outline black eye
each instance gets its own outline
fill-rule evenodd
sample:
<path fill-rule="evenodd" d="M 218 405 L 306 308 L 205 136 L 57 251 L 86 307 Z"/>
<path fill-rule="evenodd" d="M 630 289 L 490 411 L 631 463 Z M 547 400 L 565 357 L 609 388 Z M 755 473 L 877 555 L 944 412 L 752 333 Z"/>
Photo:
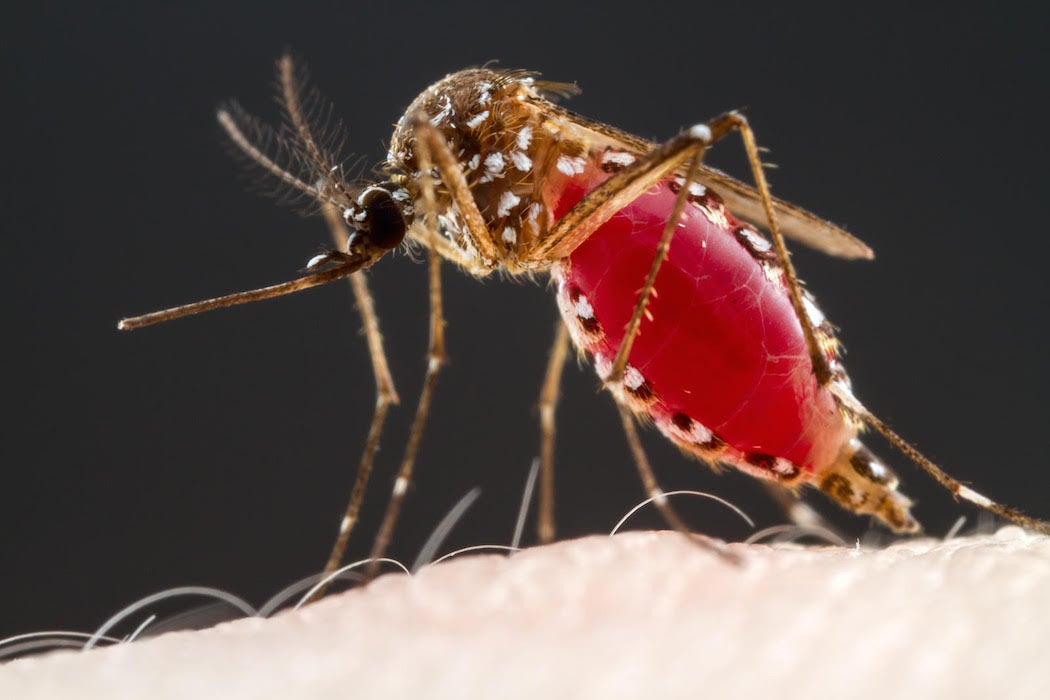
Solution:
<path fill-rule="evenodd" d="M 367 213 L 367 220 L 369 224 L 369 239 L 373 245 L 383 249 L 391 249 L 396 247 L 402 242 L 407 230 L 407 226 L 401 210 L 388 191 L 379 188 L 375 188 L 369 192 L 362 203 Z"/>

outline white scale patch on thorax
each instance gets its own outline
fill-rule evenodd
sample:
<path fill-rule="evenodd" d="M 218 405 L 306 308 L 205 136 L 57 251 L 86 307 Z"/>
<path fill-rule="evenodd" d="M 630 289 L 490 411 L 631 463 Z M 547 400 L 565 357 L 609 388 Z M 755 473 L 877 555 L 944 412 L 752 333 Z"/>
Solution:
<path fill-rule="evenodd" d="M 524 125 L 519 131 L 515 140 L 517 147 L 520 151 L 525 151 L 529 148 L 531 141 L 533 128 L 528 125 Z"/>
<path fill-rule="evenodd" d="M 442 103 L 441 110 L 430 119 L 430 123 L 435 126 L 439 126 L 452 116 L 455 113 L 450 98 L 447 94 L 442 97 Z"/>
<path fill-rule="evenodd" d="M 521 201 L 521 199 L 511 191 L 508 190 L 501 195 L 498 205 L 497 215 L 501 217 L 505 217 L 509 216 L 511 209 L 517 206 Z"/>
<path fill-rule="evenodd" d="M 504 177 L 505 162 L 503 154 L 499 152 L 495 152 L 486 156 L 484 162 L 485 174 L 478 182 L 485 183 L 493 181 L 496 179 Z"/>
<path fill-rule="evenodd" d="M 485 110 L 470 119 L 465 123 L 472 129 L 476 129 L 488 118 L 490 114 L 489 110 Z"/>
<path fill-rule="evenodd" d="M 520 171 L 527 172 L 532 168 L 532 162 L 530 157 L 523 151 L 515 151 L 510 154 L 510 158 L 515 168 Z"/>
<path fill-rule="evenodd" d="M 490 268 L 504 266 L 512 272 L 522 271 L 522 263 L 528 261 L 531 270 L 534 261 L 518 257 L 527 251 L 549 222 L 535 182 L 535 169 L 541 157 L 546 164 L 547 144 L 552 136 L 541 126 L 543 119 L 530 103 L 540 96 L 528 76 L 508 78 L 495 73 L 493 78 L 483 78 L 472 84 L 449 81 L 438 83 L 422 99 L 428 114 L 428 121 L 438 129 L 451 147 L 484 222 L 485 231 L 474 232 L 495 244 L 487 247 L 496 257 L 480 261 L 479 246 L 466 226 L 466 219 L 455 207 L 448 183 L 443 183 L 436 167 L 434 173 L 438 205 L 437 218 L 443 235 L 468 258 L 477 260 Z M 391 148 L 390 164 L 405 171 L 412 185 L 412 196 L 419 212 L 425 206 L 421 199 L 418 172 L 413 172 L 414 159 L 412 135 L 402 119 L 398 130 L 404 132 Z M 560 167 L 576 174 L 584 172 L 587 162 L 573 153 L 564 157 Z"/>

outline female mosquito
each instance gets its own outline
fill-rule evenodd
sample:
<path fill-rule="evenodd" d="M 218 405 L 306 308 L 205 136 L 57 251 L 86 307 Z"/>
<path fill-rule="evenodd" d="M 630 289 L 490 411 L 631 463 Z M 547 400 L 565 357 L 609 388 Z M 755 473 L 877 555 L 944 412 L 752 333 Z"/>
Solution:
<path fill-rule="evenodd" d="M 270 176 L 320 205 L 340 246 L 308 262 L 308 274 L 293 281 L 126 319 L 118 327 L 128 330 L 212 309 L 283 295 L 349 276 L 364 320 L 377 383 L 377 405 L 350 500 L 327 570 L 337 568 L 357 517 L 387 410 L 398 399 L 386 362 L 373 303 L 361 272 L 393 249 L 412 241 L 428 250 L 430 321 L 428 367 L 407 446 L 371 556 L 379 558 L 388 544 L 407 489 L 445 351 L 440 270 L 442 258 L 479 277 L 500 270 L 513 275 L 546 274 L 553 280 L 561 318 L 541 394 L 541 475 L 539 536 L 544 542 L 553 538 L 553 471 L 554 419 L 561 373 L 570 343 L 593 359 L 599 377 L 614 398 L 645 489 L 672 525 L 685 530 L 657 483 L 639 443 L 634 419 L 650 421 L 680 448 L 706 462 L 727 464 L 792 492 L 812 485 L 851 512 L 871 515 L 897 533 L 920 530 L 894 474 L 859 441 L 860 430 L 869 425 L 956 496 L 1028 528 L 1050 534 L 1050 526 L 989 499 L 950 477 L 873 415 L 854 396 L 831 325 L 799 281 L 785 246 L 785 236 L 835 256 L 870 259 L 872 251 L 852 235 L 804 210 L 770 195 L 754 135 L 743 115 L 730 111 L 657 145 L 570 112 L 554 102 L 577 91 L 576 86 L 542 81 L 528 72 L 479 68 L 451 74 L 423 91 L 396 125 L 384 167 L 386 179 L 359 187 L 344 179 L 333 141 L 312 128 L 308 114 L 321 104 L 315 92 L 306 94 L 290 57 L 278 61 L 278 82 L 287 124 L 278 132 L 236 109 L 219 110 L 218 120 L 239 150 Z M 701 164 L 707 148 L 732 132 L 741 134 L 755 188 Z M 724 553 L 722 545 L 702 537 L 702 542 Z M 768 228 L 768 239 L 753 224 Z"/>

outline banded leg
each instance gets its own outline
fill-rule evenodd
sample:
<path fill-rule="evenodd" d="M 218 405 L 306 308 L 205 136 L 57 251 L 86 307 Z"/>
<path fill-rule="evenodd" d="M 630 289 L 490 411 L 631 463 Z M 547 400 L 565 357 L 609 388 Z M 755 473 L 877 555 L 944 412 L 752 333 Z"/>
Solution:
<path fill-rule="evenodd" d="M 622 381 L 631 345 L 636 335 L 660 267 L 667 254 L 676 225 L 687 201 L 690 183 L 694 181 L 706 148 L 712 143 L 723 137 L 735 127 L 734 115 L 726 114 L 683 132 L 610 178 L 583 198 L 554 226 L 538 254 L 565 256 L 617 212 L 683 164 L 689 162 L 686 180 L 678 194 L 664 230 L 658 249 L 609 375 L 604 379 L 607 385 Z M 635 463 L 649 496 L 653 499 L 666 521 L 675 529 L 688 534 L 690 530 L 668 501 L 657 483 L 641 444 L 629 409 L 616 400 L 624 429 Z M 694 535 L 695 541 L 725 557 L 733 558 L 723 545 L 703 536 Z"/>
<path fill-rule="evenodd" d="M 707 147 L 723 137 L 733 128 L 732 114 L 724 114 L 705 124 L 699 124 L 677 135 L 618 172 L 588 193 L 554 225 L 540 244 L 528 253 L 531 259 L 541 260 L 567 257 L 579 245 L 617 213 L 689 160 L 701 160 Z M 687 194 L 681 198 L 683 206 L 688 194 L 688 187 L 682 187 Z"/>
<path fill-rule="evenodd" d="M 1028 516 L 1018 510 L 992 500 L 953 478 L 906 441 L 865 407 L 845 388 L 833 383 L 829 385 L 829 389 L 843 407 L 859 416 L 895 447 L 952 494 L 954 498 L 961 499 L 1023 527 L 1045 535 L 1050 535 L 1050 523 Z"/>
<path fill-rule="evenodd" d="M 423 169 L 423 151 L 428 155 L 427 162 L 437 166 L 442 184 L 447 188 L 463 220 L 466 233 L 481 262 L 462 260 L 462 256 L 456 255 L 452 259 L 459 259 L 472 273 L 482 275 L 489 273 L 498 265 L 498 253 L 459 163 L 438 129 L 424 118 L 415 124 L 416 140 L 421 146 L 419 155 L 421 172 L 429 173 L 431 168 Z M 434 233 L 437 227 L 428 227 L 426 244 L 428 248 L 445 245 L 445 241 Z M 430 209 L 434 212 L 434 204 L 427 204 Z M 430 201 L 435 202 L 432 189 Z"/>
<path fill-rule="evenodd" d="M 736 124 L 748 153 L 748 158 L 769 224 L 774 246 L 784 270 L 796 315 L 802 328 L 818 382 L 829 390 L 844 409 L 854 413 L 879 433 L 882 437 L 954 496 L 1005 518 L 1012 523 L 1045 534 L 1050 534 L 1050 525 L 1013 508 L 995 502 L 956 480 L 886 425 L 862 404 L 845 388 L 831 382 L 832 374 L 826 358 L 819 346 L 813 324 L 802 302 L 802 290 L 779 228 L 773 208 L 773 198 L 759 159 L 755 135 L 743 114 L 736 114 Z"/>
<path fill-rule="evenodd" d="M 387 413 L 391 405 L 400 403 L 389 368 L 372 296 L 368 288 L 366 278 L 359 272 L 349 277 L 357 308 L 361 316 L 376 384 L 376 403 L 365 445 L 358 464 L 358 469 L 344 516 L 341 521 L 339 531 L 323 573 L 325 577 L 335 572 L 341 564 L 350 535 L 357 522 Z M 348 233 L 340 215 L 331 205 L 324 205 L 323 212 L 337 250 L 346 250 Z M 319 589 L 312 598 L 317 599 L 323 595 L 325 589 Z"/>
<path fill-rule="evenodd" d="M 569 348 L 569 335 L 567 326 L 559 320 L 554 343 L 552 347 L 538 405 L 541 425 L 541 471 L 537 531 L 539 543 L 550 543 L 555 536 L 554 501 L 554 451 L 556 427 L 555 414 L 560 392 L 561 379 Z"/>
<path fill-rule="evenodd" d="M 752 172 L 761 197 L 776 251 L 785 272 L 793 308 L 801 323 L 812 365 L 820 385 L 826 385 L 832 376 L 827 358 L 816 339 L 815 331 L 806 312 L 800 285 L 777 222 L 771 197 L 753 133 L 745 117 L 736 111 L 719 116 L 709 124 L 712 136 L 694 155 L 659 244 L 657 251 L 614 362 L 609 381 L 618 381 L 622 378 L 631 347 L 636 337 L 660 268 L 668 253 L 678 219 L 684 207 L 690 186 L 695 180 L 706 145 L 734 130 L 740 131 Z"/>
<path fill-rule="evenodd" d="M 736 112 L 731 112 L 683 132 L 613 176 L 586 196 L 556 224 L 540 252 L 557 257 L 567 255 L 614 214 L 671 173 L 687 165 L 686 174 L 665 226 L 654 257 L 605 383 L 611 385 L 622 381 L 632 346 L 639 330 L 660 269 L 669 251 L 671 242 L 688 197 L 690 185 L 696 180 L 706 148 L 735 129 L 740 131 L 763 205 L 788 282 L 793 307 L 798 318 L 808 321 L 797 276 L 787 254 L 759 159 L 757 145 L 746 119 Z M 803 324 L 803 330 L 812 364 L 820 384 L 826 384 L 831 375 L 827 359 L 818 344 L 811 324 Z M 624 424 L 636 463 L 648 488 L 656 488 L 636 437 L 633 422 L 625 419 Z M 660 492 L 652 493 L 668 521 L 678 527 L 682 524 Z M 618 405 L 622 418 L 626 408 Z"/>
<path fill-rule="evenodd" d="M 704 153 L 708 147 L 734 130 L 740 131 L 778 254 L 784 267 L 793 307 L 800 319 L 815 372 L 821 384 L 825 385 L 832 375 L 827 360 L 820 348 L 806 314 L 800 286 L 777 222 L 754 136 L 745 117 L 737 112 L 729 112 L 682 132 L 611 177 L 589 193 L 555 224 L 547 238 L 531 255 L 564 257 L 621 209 L 678 168 L 688 163 L 686 176 L 667 222 L 648 275 L 638 297 L 634 311 L 606 382 L 611 383 L 621 381 L 630 351 L 653 290 L 656 277 L 668 253 L 678 220 L 687 200 L 690 186 L 696 179 Z"/>
<path fill-rule="evenodd" d="M 819 346 L 811 319 L 805 309 L 800 285 L 777 222 L 772 199 L 764 173 L 754 133 L 743 115 L 734 114 L 735 128 L 740 131 L 754 179 L 763 204 L 775 248 L 786 275 L 792 303 L 804 334 L 816 377 L 821 385 L 827 387 L 843 409 L 856 415 L 882 435 L 887 441 L 956 497 L 967 501 L 1023 527 L 1045 534 L 1050 535 L 1050 524 L 1030 517 L 1013 508 L 998 503 L 962 484 L 945 472 L 873 414 L 856 399 L 848 389 L 831 382 L 832 375 L 827 358 Z"/>
<path fill-rule="evenodd" d="M 380 558 L 385 554 L 399 516 L 404 497 L 410 485 L 415 462 L 440 370 L 447 360 L 444 337 L 444 322 L 440 270 L 441 257 L 432 241 L 428 248 L 428 265 L 430 320 L 430 336 L 427 356 L 428 360 L 427 369 L 405 451 L 380 528 L 374 541 L 370 556 L 371 561 L 366 571 L 366 580 L 372 578 L 377 573 Z M 433 179 L 429 176 L 432 165 L 430 144 L 429 139 L 421 138 L 418 145 L 418 154 L 423 175 L 422 185 L 425 208 L 424 215 L 424 225 L 428 236 L 432 239 L 437 236 L 433 215 L 436 210 Z"/>
<path fill-rule="evenodd" d="M 362 319 L 376 384 L 376 404 L 365 445 L 358 464 L 358 469 L 344 516 L 323 573 L 326 578 L 339 568 L 351 533 L 357 521 L 385 421 L 390 405 L 398 403 L 398 398 L 389 369 L 372 297 L 363 274 L 353 274 L 350 280 L 356 304 Z M 281 101 L 290 121 L 309 157 L 321 172 L 332 173 L 334 167 L 330 160 L 321 150 L 303 112 L 300 82 L 296 77 L 294 61 L 286 54 L 278 60 L 278 78 Z M 348 234 L 340 212 L 330 203 L 322 201 L 322 210 L 337 252 L 348 250 Z M 333 189 L 344 199 L 350 199 L 350 192 L 345 189 L 339 178 L 327 178 L 324 187 Z M 313 593 L 312 599 L 316 600 L 324 595 L 324 587 Z"/>
<path fill-rule="evenodd" d="M 669 250 L 672 238 L 688 198 L 690 184 L 695 181 L 706 148 L 738 127 L 740 117 L 735 113 L 726 113 L 704 124 L 697 125 L 679 134 L 617 173 L 590 192 L 557 222 L 544 242 L 529 255 L 560 257 L 566 256 L 617 212 L 676 170 L 688 163 L 686 178 L 676 198 L 653 261 L 606 382 L 612 384 L 622 380 L 628 357 L 654 286 L 656 277 Z"/>

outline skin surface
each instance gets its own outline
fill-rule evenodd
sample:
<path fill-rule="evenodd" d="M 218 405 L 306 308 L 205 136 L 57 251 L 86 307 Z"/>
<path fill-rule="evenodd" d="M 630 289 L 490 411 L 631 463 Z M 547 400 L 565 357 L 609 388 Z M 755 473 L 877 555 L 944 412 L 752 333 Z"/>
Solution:
<path fill-rule="evenodd" d="M 744 565 L 732 567 L 673 533 L 642 532 L 569 541 L 505 556 L 468 556 L 425 569 L 414 577 L 387 574 L 369 586 L 269 620 L 242 620 L 200 632 L 182 632 L 84 654 L 65 652 L 12 662 L 0 668 L 0 698 L 142 698 L 399 697 L 456 698 L 635 697 L 962 698 L 977 697 L 1044 698 L 1050 688 L 1044 637 L 1050 618 L 1050 539 L 1009 527 L 989 536 L 902 542 L 880 551 L 829 547 L 730 545 L 743 556 Z"/>

